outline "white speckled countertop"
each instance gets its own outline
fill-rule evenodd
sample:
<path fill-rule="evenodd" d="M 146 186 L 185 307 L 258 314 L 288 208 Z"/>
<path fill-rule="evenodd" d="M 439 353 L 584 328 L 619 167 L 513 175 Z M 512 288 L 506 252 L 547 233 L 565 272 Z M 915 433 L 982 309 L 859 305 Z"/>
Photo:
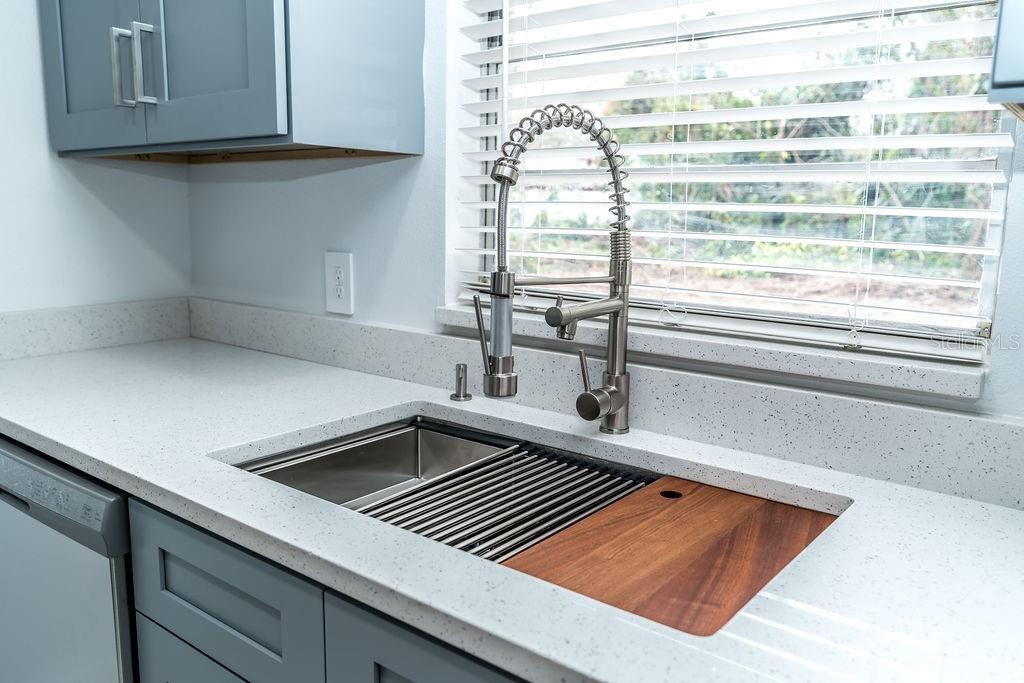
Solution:
<path fill-rule="evenodd" d="M 0 432 L 491 662 L 529 680 L 688 681 L 1012 680 L 1024 673 L 1024 650 L 1020 646 L 1020 608 L 1024 603 L 1024 512 L 742 452 L 638 431 L 623 437 L 605 437 L 574 417 L 480 398 L 461 405 L 448 402 L 448 391 L 202 341 L 185 339 L 0 362 Z M 690 636 L 289 489 L 230 466 L 260 455 L 349 433 L 420 414 L 820 509 L 845 512 L 715 636 Z"/>

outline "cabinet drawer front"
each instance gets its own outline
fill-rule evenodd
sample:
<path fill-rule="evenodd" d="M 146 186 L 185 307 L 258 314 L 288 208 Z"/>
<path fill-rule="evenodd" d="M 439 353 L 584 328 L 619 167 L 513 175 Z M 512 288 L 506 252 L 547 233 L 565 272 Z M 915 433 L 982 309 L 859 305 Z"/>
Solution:
<path fill-rule="evenodd" d="M 245 683 L 239 678 L 141 614 L 136 614 L 139 672 L 139 683 L 194 683 L 200 681 L 207 683 Z"/>
<path fill-rule="evenodd" d="M 327 646 L 327 683 L 510 683 L 518 679 L 488 666 L 469 656 L 339 596 L 327 592 L 325 599 L 325 626 Z"/>
<path fill-rule="evenodd" d="M 254 683 L 265 681 L 324 681 L 323 618 L 323 589 L 259 558 L 132 499 L 130 506 L 136 609 L 225 666 Z"/>

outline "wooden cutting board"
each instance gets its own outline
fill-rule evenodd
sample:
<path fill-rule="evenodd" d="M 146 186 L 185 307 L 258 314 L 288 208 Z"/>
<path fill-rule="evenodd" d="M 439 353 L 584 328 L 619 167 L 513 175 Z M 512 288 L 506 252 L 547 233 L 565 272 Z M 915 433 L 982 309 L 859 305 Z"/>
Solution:
<path fill-rule="evenodd" d="M 688 633 L 704 636 L 714 634 L 786 565 L 832 523 L 835 516 L 677 478 L 664 477 L 504 562 L 507 566 Z"/>

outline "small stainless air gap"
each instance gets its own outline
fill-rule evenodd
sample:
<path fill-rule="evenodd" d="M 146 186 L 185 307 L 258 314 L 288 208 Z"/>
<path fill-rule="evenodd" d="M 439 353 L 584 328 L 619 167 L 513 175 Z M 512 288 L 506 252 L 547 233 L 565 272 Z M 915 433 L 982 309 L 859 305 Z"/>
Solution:
<path fill-rule="evenodd" d="M 464 402 L 472 399 L 472 395 L 468 393 L 467 387 L 468 379 L 468 366 L 464 363 L 458 363 L 456 366 L 456 379 L 455 390 L 450 396 L 450 400 L 458 402 Z"/>
<path fill-rule="evenodd" d="M 544 314 L 547 324 L 557 329 L 557 337 L 567 340 L 574 339 L 577 321 L 608 315 L 607 364 L 600 389 L 591 388 L 584 353 L 579 351 L 584 375 L 584 391 L 576 401 L 578 413 L 586 420 L 601 419 L 601 432 L 619 435 L 628 431 L 629 374 L 626 370 L 626 349 L 631 267 L 631 241 L 623 182 L 629 175 L 622 167 L 625 161 L 612 131 L 590 112 L 579 107 L 559 103 L 536 110 L 511 131 L 490 174 L 499 187 L 497 218 L 497 266 L 490 279 L 490 350 L 487 343 L 480 297 L 475 295 L 474 301 L 484 367 L 483 391 L 489 397 L 511 397 L 517 394 L 518 382 L 512 350 L 512 297 L 517 286 L 534 286 L 609 283 L 610 291 L 607 299 L 566 306 L 560 300 Z M 609 165 L 612 208 L 608 209 L 616 218 L 611 223 L 609 275 L 593 277 L 564 277 L 518 276 L 507 268 L 507 220 L 509 188 L 518 181 L 520 158 L 528 145 L 545 132 L 557 127 L 576 129 L 595 142 Z"/>

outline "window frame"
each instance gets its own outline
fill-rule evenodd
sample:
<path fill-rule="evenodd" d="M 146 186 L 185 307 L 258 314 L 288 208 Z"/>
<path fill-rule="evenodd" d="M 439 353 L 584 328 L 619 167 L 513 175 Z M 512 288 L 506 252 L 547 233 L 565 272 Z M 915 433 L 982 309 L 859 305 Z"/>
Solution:
<path fill-rule="evenodd" d="M 989 297 L 985 313 L 990 321 L 977 337 L 955 339 L 882 331 L 851 331 L 847 325 L 831 325 L 821 322 L 759 319 L 755 316 L 738 316 L 725 311 L 691 311 L 667 321 L 637 307 L 630 311 L 630 358 L 655 365 L 700 369 L 717 368 L 741 377 L 786 377 L 798 384 L 855 387 L 868 395 L 916 395 L 926 403 L 951 399 L 960 402 L 980 399 L 987 371 L 998 298 L 997 280 L 1004 264 L 1001 246 L 1013 217 L 1007 214 L 998 226 L 999 264 L 984 271 L 996 295 Z M 435 323 L 459 335 L 476 334 L 475 316 L 468 302 L 474 287 L 467 287 L 455 257 L 455 246 L 467 237 L 459 222 L 461 169 L 465 169 L 466 134 L 462 129 L 481 125 L 462 109 L 465 93 L 462 80 L 480 72 L 472 66 L 467 76 L 453 75 L 449 78 L 446 131 L 451 144 L 447 145 L 446 198 L 446 302 L 435 310 Z M 516 297 L 515 328 L 517 342 L 539 347 L 564 348 L 543 320 L 543 310 L 554 302 L 554 295 L 539 289 Z M 449 17 L 449 60 L 467 67 L 461 55 L 480 47 L 460 32 L 460 20 Z M 579 345 L 600 348 L 604 343 L 604 324 L 602 319 L 580 323 Z M 1012 116 L 1003 117 L 1003 130 L 1013 135 L 1016 145 L 1024 144 L 1023 128 Z M 997 164 L 1011 183 L 1015 149 L 1009 149 Z M 467 12 L 464 0 L 449 0 L 449 7 Z M 1006 194 L 1002 195 L 1000 210 L 1006 211 Z"/>

